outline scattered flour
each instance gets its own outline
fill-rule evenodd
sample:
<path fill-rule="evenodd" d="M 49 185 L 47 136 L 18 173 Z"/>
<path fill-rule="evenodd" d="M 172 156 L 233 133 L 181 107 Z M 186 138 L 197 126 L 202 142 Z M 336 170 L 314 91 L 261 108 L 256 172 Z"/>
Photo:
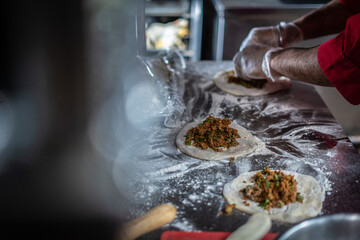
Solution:
<path fill-rule="evenodd" d="M 318 181 L 323 191 L 323 200 L 332 195 L 332 188 L 334 183 L 330 180 L 335 169 L 330 163 L 338 165 L 334 159 L 339 154 L 341 138 L 344 134 L 336 121 L 331 117 L 331 113 L 325 108 L 313 109 L 290 94 L 276 93 L 268 96 L 256 97 L 236 97 L 222 92 L 214 86 L 208 73 L 209 69 L 202 73 L 202 69 L 192 72 L 190 68 L 188 75 L 183 79 L 184 90 L 173 90 L 167 105 L 167 110 L 162 113 L 165 125 L 155 126 L 126 147 L 126 151 L 131 153 L 129 157 L 133 165 L 134 169 L 128 172 L 129 196 L 134 206 L 130 211 L 132 217 L 140 215 L 153 207 L 165 202 L 170 202 L 175 205 L 178 211 L 178 217 L 167 227 L 184 231 L 212 230 L 215 226 L 220 224 L 221 212 L 226 204 L 222 194 L 224 185 L 242 173 L 261 169 L 266 166 L 311 175 Z M 202 119 L 209 115 L 231 118 L 240 125 L 248 129 L 255 136 L 259 146 L 257 150 L 246 156 L 237 158 L 232 164 L 228 159 L 217 161 L 203 161 L 188 156 L 180 152 L 175 146 L 174 141 L 176 134 L 184 124 L 197 119 Z M 127 167 L 125 163 L 117 163 L 114 172 Z M 225 66 L 220 65 L 210 71 L 215 72 Z M 115 182 L 121 179 L 113 177 Z M 122 188 L 123 184 L 117 183 Z"/>

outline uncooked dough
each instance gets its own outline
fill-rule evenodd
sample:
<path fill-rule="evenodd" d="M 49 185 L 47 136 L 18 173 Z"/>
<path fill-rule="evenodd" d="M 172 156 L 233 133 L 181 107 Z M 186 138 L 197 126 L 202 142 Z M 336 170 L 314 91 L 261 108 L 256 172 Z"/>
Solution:
<path fill-rule="evenodd" d="M 213 80 L 216 86 L 223 90 L 224 91 L 237 96 L 255 96 L 264 95 L 275 92 L 280 90 L 289 88 L 291 85 L 291 80 L 285 79 L 281 79 L 277 80 L 274 82 L 269 79 L 267 79 L 267 81 L 262 89 L 252 88 L 247 88 L 240 84 L 232 83 L 228 83 L 227 74 L 228 76 L 229 72 L 233 72 L 233 70 L 229 69 L 229 70 L 218 72 L 215 76 Z"/>
<path fill-rule="evenodd" d="M 195 127 L 202 123 L 202 120 L 197 122 L 189 123 L 182 128 L 177 135 L 175 142 L 180 151 L 190 156 L 201 159 L 206 160 L 218 160 L 227 158 L 232 157 L 237 157 L 246 155 L 254 151 L 257 147 L 259 142 L 255 138 L 249 131 L 237 124 L 233 122 L 228 126 L 238 130 L 238 132 L 241 137 L 236 139 L 240 144 L 235 147 L 230 147 L 229 149 L 223 148 L 223 152 L 217 152 L 210 148 L 204 150 L 198 147 L 191 145 L 185 145 L 186 134 L 190 129 Z"/>
<path fill-rule="evenodd" d="M 224 186 L 223 195 L 229 204 L 236 204 L 235 208 L 247 213 L 252 214 L 259 212 L 268 212 L 272 220 L 288 223 L 297 223 L 306 219 L 317 216 L 320 212 L 322 208 L 322 191 L 320 186 L 316 180 L 311 176 L 300 174 L 295 172 L 283 171 L 286 174 L 294 175 L 294 179 L 298 182 L 297 186 L 297 190 L 304 198 L 302 203 L 296 202 L 288 204 L 281 208 L 271 208 L 269 212 L 263 208 L 258 206 L 259 203 L 247 199 L 248 207 L 244 203 L 243 193 L 239 190 L 243 190 L 246 186 L 253 185 L 251 179 L 257 171 L 253 171 L 251 172 L 243 173 L 232 181 L 228 183 Z"/>

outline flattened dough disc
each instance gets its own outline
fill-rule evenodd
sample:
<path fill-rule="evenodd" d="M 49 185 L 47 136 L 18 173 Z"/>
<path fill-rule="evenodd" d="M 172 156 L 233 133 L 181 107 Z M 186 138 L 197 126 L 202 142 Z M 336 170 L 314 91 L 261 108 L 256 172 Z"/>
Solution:
<path fill-rule="evenodd" d="M 196 122 L 190 123 L 184 126 L 179 132 L 176 137 L 175 142 L 180 151 L 190 156 L 201 159 L 206 160 L 218 160 L 231 157 L 237 157 L 246 155 L 250 153 L 255 150 L 258 144 L 253 135 L 249 131 L 244 128 L 233 122 L 229 126 L 232 128 L 237 129 L 239 134 L 241 137 L 236 139 L 239 143 L 239 145 L 235 147 L 232 147 L 228 149 L 224 148 L 223 152 L 217 152 L 210 148 L 206 150 L 202 150 L 201 148 L 190 145 L 185 145 L 186 134 L 190 129 L 195 127 L 202 123 L 203 122 Z"/>
<path fill-rule="evenodd" d="M 322 191 L 320 186 L 316 180 L 311 176 L 300 174 L 295 172 L 283 171 L 286 174 L 294 175 L 295 180 L 298 181 L 297 190 L 304 198 L 303 203 L 296 202 L 286 205 L 281 208 L 270 208 L 270 218 L 281 222 L 290 223 L 296 223 L 312 217 L 316 216 L 320 213 L 322 206 Z M 236 208 L 249 214 L 253 214 L 259 212 L 269 212 L 258 206 L 258 203 L 250 200 L 246 201 L 251 205 L 247 206 L 244 203 L 243 194 L 239 191 L 249 185 L 252 185 L 251 178 L 257 171 L 253 171 L 251 172 L 243 173 L 232 181 L 228 183 L 224 186 L 223 194 L 226 200 L 231 204 L 236 204 Z"/>
<path fill-rule="evenodd" d="M 233 83 L 228 83 L 227 77 L 227 73 L 234 70 L 229 69 L 229 70 L 218 72 L 215 76 L 213 80 L 216 86 L 224 91 L 237 96 L 256 96 L 269 94 L 280 90 L 289 88 L 291 85 L 291 80 L 286 79 L 282 80 L 278 80 L 274 82 L 269 79 L 267 79 L 267 81 L 262 89 L 252 88 L 247 88 L 239 84 Z"/>

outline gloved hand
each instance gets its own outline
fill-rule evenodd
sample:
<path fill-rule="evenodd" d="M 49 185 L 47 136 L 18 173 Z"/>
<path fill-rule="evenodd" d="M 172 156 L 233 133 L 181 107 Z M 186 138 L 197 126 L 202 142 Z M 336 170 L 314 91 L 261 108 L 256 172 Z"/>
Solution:
<path fill-rule="evenodd" d="M 262 68 L 262 65 L 264 57 L 267 52 L 272 49 L 271 47 L 263 44 L 252 44 L 247 46 L 240 51 L 235 55 L 233 59 L 235 74 L 235 76 L 242 78 L 246 80 L 259 79 L 263 79 L 267 78 Z"/>
<path fill-rule="evenodd" d="M 279 25 L 275 26 L 253 28 L 240 46 L 240 51 L 235 55 L 233 59 L 235 74 L 235 76 L 248 80 L 255 79 L 263 79 L 268 78 L 274 81 L 280 78 L 285 78 L 270 68 L 270 61 L 274 54 L 275 53 L 283 48 L 288 46 L 296 42 L 303 40 L 302 30 L 292 23 L 281 22 Z"/>
<path fill-rule="evenodd" d="M 284 48 L 272 48 L 268 46 L 261 44 L 253 44 L 248 46 L 241 51 L 236 54 L 233 59 L 235 75 L 236 76 L 246 80 L 259 79 L 269 79 L 273 81 L 280 79 L 280 80 L 289 78 L 281 75 L 272 69 L 271 70 L 270 63 L 271 59 L 280 51 Z"/>
<path fill-rule="evenodd" d="M 242 51 L 246 47 L 253 44 L 263 44 L 272 47 L 281 47 L 285 48 L 296 42 L 303 41 L 303 34 L 300 28 L 295 25 L 296 24 L 290 23 L 281 22 L 277 26 L 261 27 L 253 28 L 249 33 L 242 43 L 239 50 Z"/>
<path fill-rule="evenodd" d="M 266 77 L 266 78 L 271 79 L 274 83 L 274 81 L 279 79 L 282 80 L 291 80 L 275 71 L 271 68 L 270 63 L 271 59 L 280 51 L 283 49 L 281 48 L 274 48 L 269 50 L 265 53 L 265 54 L 262 61 L 262 65 L 261 67 L 263 72 Z"/>

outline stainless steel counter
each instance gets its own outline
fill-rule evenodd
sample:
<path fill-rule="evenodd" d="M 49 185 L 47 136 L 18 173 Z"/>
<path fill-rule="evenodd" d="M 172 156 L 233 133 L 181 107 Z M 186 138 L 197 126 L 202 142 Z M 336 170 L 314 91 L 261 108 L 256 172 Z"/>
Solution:
<path fill-rule="evenodd" d="M 316 178 L 324 192 L 323 208 L 319 216 L 337 213 L 360 213 L 358 201 L 360 197 L 360 157 L 340 126 L 313 87 L 313 86 L 295 81 L 290 89 L 259 97 L 237 97 L 223 92 L 213 84 L 212 77 L 218 71 L 231 68 L 231 61 L 217 62 L 203 62 L 189 63 L 185 71 L 175 77 L 177 89 L 168 88 L 179 101 L 175 107 L 163 118 L 164 124 L 151 127 L 151 133 L 134 142 L 125 150 L 136 153 L 132 160 L 140 171 L 129 176 L 132 204 L 129 218 L 133 218 L 162 203 L 170 202 L 176 206 L 178 214 L 174 221 L 161 229 L 143 236 L 139 239 L 159 239 L 161 233 L 168 230 L 187 231 L 233 231 L 246 222 L 250 215 L 236 210 L 231 214 L 220 214 L 227 204 L 222 194 L 224 185 L 243 172 L 262 169 L 266 166 L 288 170 L 310 175 Z M 217 161 L 205 161 L 192 158 L 180 152 L 174 144 L 175 136 L 184 124 L 193 120 L 205 118 L 209 115 L 231 118 L 265 143 L 270 153 L 264 154 L 254 154 L 238 158 L 231 164 L 228 159 Z M 283 233 L 293 225 L 273 221 L 271 232 Z"/>

